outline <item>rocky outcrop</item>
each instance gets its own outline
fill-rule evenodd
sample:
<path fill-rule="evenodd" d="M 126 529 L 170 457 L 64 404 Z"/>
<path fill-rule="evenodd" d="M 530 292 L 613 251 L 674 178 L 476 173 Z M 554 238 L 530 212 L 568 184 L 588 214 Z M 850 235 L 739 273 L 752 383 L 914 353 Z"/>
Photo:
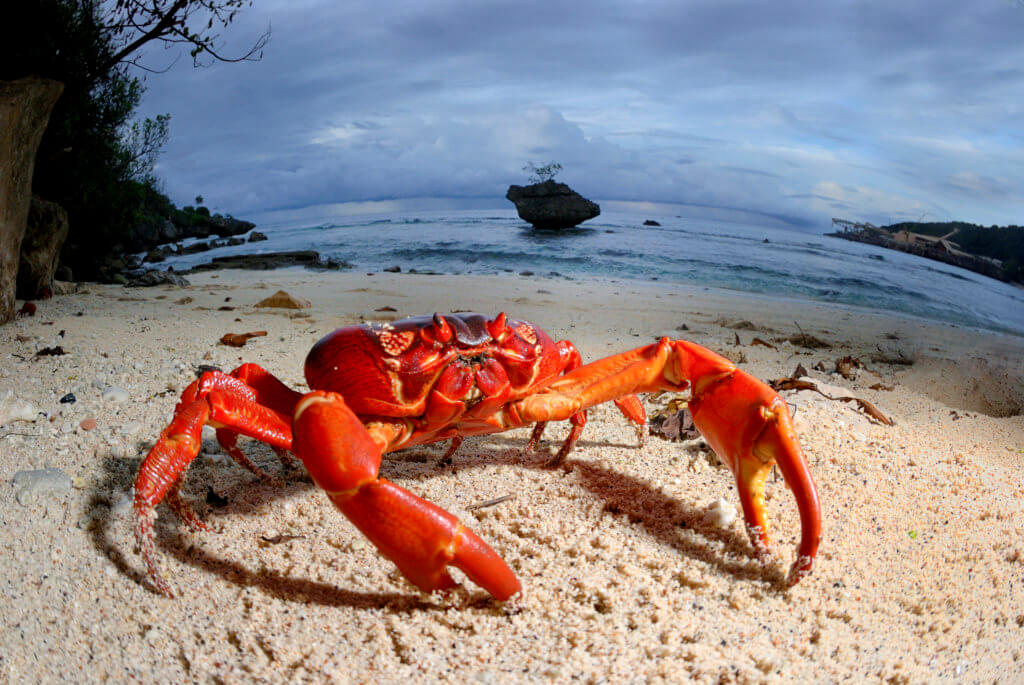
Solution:
<path fill-rule="evenodd" d="M 17 277 L 17 297 L 25 300 L 38 298 L 47 292 L 53 294 L 53 283 L 60 253 L 69 232 L 68 214 L 60 205 L 32 196 L 26 230 L 20 250 L 20 262 Z"/>
<path fill-rule="evenodd" d="M 223 269 L 270 270 L 280 268 L 300 266 L 317 270 L 335 270 L 351 268 L 351 264 L 341 260 L 330 258 L 325 259 L 316 251 L 309 250 L 305 251 L 294 251 L 236 255 L 214 258 L 211 262 L 197 265 L 190 270 L 196 272 Z"/>
<path fill-rule="evenodd" d="M 550 180 L 527 186 L 511 185 L 505 197 L 514 203 L 520 218 L 541 229 L 560 229 L 573 227 L 600 214 L 599 205 L 583 197 L 564 184 Z"/>
<path fill-rule="evenodd" d="M 31 198 L 31 188 L 36 152 L 48 122 L 51 111 L 63 89 L 63 84 L 48 79 L 26 78 L 15 81 L 0 81 L 0 325 L 14 318 L 15 310 L 16 282 L 22 242 L 26 227 Z"/>
<path fill-rule="evenodd" d="M 133 252 L 139 252 L 149 250 L 164 244 L 190 238 L 207 238 L 211 236 L 226 238 L 243 234 L 254 228 L 255 224 L 251 222 L 219 215 L 208 216 L 195 211 L 189 212 L 178 210 L 170 218 L 159 216 L 151 217 L 133 228 L 131 235 L 126 238 L 122 249 Z"/>

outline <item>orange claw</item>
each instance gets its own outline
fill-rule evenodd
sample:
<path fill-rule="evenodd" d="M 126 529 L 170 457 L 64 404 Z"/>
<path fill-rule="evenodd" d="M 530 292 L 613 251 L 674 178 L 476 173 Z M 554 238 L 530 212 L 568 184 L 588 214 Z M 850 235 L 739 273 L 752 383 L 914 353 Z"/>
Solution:
<path fill-rule="evenodd" d="M 293 449 L 318 485 L 325 490 L 333 503 L 416 587 L 426 592 L 451 588 L 455 584 L 445 568 L 450 564 L 460 569 L 473 581 L 499 600 L 506 600 L 521 589 L 519 582 L 504 561 L 480 538 L 449 513 L 400 487 L 378 476 L 382 453 L 389 445 L 379 443 L 337 393 L 314 391 L 305 396 L 296 407 L 293 423 L 295 436 Z M 396 432 L 391 439 L 400 439 L 402 433 Z"/>
<path fill-rule="evenodd" d="M 820 507 L 814 482 L 806 465 L 785 403 L 771 388 L 737 367 L 732 362 L 699 345 L 687 341 L 663 339 L 655 344 L 599 360 L 565 375 L 536 394 L 508 405 L 505 418 L 505 427 L 520 426 L 539 421 L 562 420 L 588 407 L 636 393 L 689 390 L 691 394 L 689 405 L 696 427 L 734 474 L 749 533 L 759 556 L 767 556 L 769 539 L 764 507 L 764 483 L 773 463 L 777 463 L 789 488 L 794 492 L 801 520 L 802 533 L 796 560 L 789 571 L 788 582 L 794 584 L 811 571 L 820 540 Z"/>

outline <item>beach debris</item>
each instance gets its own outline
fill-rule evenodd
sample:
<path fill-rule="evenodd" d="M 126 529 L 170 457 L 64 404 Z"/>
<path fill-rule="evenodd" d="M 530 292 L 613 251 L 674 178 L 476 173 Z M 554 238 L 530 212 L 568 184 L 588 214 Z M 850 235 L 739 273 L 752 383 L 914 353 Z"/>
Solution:
<path fill-rule="evenodd" d="M 704 522 L 709 525 L 721 528 L 728 528 L 735 520 L 737 515 L 737 511 L 734 505 L 724 498 L 719 498 L 708 506 L 705 510 L 703 516 Z"/>
<path fill-rule="evenodd" d="M 116 386 L 109 386 L 104 389 L 101 395 L 101 399 L 105 402 L 116 404 L 126 403 L 130 398 L 129 393 L 125 390 Z"/>
<path fill-rule="evenodd" d="M 85 431 L 89 431 L 93 430 L 97 427 L 98 423 L 96 419 L 92 417 L 90 417 L 83 420 L 79 425 L 80 428 Z"/>
<path fill-rule="evenodd" d="M 784 339 L 796 346 L 811 349 L 831 349 L 831 344 L 807 333 L 801 332 Z"/>
<path fill-rule="evenodd" d="M 76 397 L 74 394 L 69 392 L 63 396 L 59 399 L 59 403 L 64 404 L 71 404 L 76 402 Z"/>
<path fill-rule="evenodd" d="M 397 309 L 393 307 L 389 306 L 383 306 L 373 310 L 376 312 L 397 312 Z"/>
<path fill-rule="evenodd" d="M 758 337 L 754 337 L 749 345 L 754 346 L 758 346 L 758 345 L 770 348 L 771 349 L 776 350 L 777 348 L 776 346 Z"/>
<path fill-rule="evenodd" d="M 867 368 L 859 359 L 848 355 L 838 359 L 834 362 L 834 366 L 830 369 L 824 362 L 820 362 L 813 367 L 816 370 L 826 373 L 836 373 L 848 380 L 855 380 L 857 376 L 856 369 Z"/>
<path fill-rule="evenodd" d="M 915 363 L 913 358 L 906 356 L 900 348 L 893 351 L 885 350 L 879 345 L 875 348 L 879 351 L 873 354 L 868 358 L 873 362 L 894 365 L 911 366 Z"/>
<path fill-rule="evenodd" d="M 194 298 L 190 296 L 185 296 L 175 301 L 175 305 L 186 305 L 192 303 L 194 300 Z"/>
<path fill-rule="evenodd" d="M 672 441 L 685 441 L 699 439 L 701 435 L 695 426 L 690 412 L 687 405 L 687 399 L 684 395 L 671 398 L 663 409 L 656 410 L 650 417 L 649 422 L 650 432 L 664 439 Z"/>
<path fill-rule="evenodd" d="M 37 310 L 36 305 L 30 301 L 26 301 L 18 311 L 17 316 L 21 317 L 34 316 Z"/>
<path fill-rule="evenodd" d="M 35 353 L 35 357 L 52 356 L 62 356 L 68 353 L 60 346 L 53 346 L 51 347 L 46 347 L 39 350 Z"/>
<path fill-rule="evenodd" d="M 808 378 L 796 378 L 788 377 L 769 381 L 768 383 L 775 391 L 790 390 L 808 390 L 816 392 L 830 400 L 855 403 L 861 411 L 871 418 L 885 425 L 893 426 L 895 422 L 870 402 L 854 396 L 833 396 L 826 393 L 819 388 L 816 382 Z"/>
<path fill-rule="evenodd" d="M 868 387 L 870 389 L 880 391 L 893 391 L 895 386 L 887 385 L 881 383 L 876 383 Z"/>
<path fill-rule="evenodd" d="M 271 536 L 263 535 L 259 536 L 264 543 L 273 544 L 280 544 L 299 539 L 306 539 L 305 535 L 276 534 Z"/>
<path fill-rule="evenodd" d="M 4 425 L 16 421 L 34 422 L 38 414 L 38 410 L 32 403 L 14 396 L 13 391 L 8 391 L 0 400 L 0 425 Z"/>
<path fill-rule="evenodd" d="M 237 334 L 229 333 L 225 334 L 219 341 L 220 344 L 235 347 L 242 347 L 251 339 L 257 337 L 262 337 L 268 335 L 267 331 L 263 330 Z"/>
<path fill-rule="evenodd" d="M 312 307 L 309 301 L 294 296 L 283 290 L 278 291 L 254 305 L 260 307 L 292 309 L 303 309 Z"/>
<path fill-rule="evenodd" d="M 485 508 L 497 505 L 515 498 L 513 494 L 508 494 L 489 500 L 469 505 L 465 508 L 467 511 L 471 511 Z"/>
<path fill-rule="evenodd" d="M 16 500 L 23 506 L 28 505 L 40 495 L 52 493 L 61 493 L 71 490 L 72 486 L 71 478 L 63 471 L 57 468 L 46 468 L 37 470 L 25 470 L 16 472 L 13 481 L 16 492 Z"/>
<path fill-rule="evenodd" d="M 738 320 L 718 319 L 715 323 L 720 326 L 736 330 L 757 331 L 763 330 L 759 326 L 748 320 L 742 319 Z"/>

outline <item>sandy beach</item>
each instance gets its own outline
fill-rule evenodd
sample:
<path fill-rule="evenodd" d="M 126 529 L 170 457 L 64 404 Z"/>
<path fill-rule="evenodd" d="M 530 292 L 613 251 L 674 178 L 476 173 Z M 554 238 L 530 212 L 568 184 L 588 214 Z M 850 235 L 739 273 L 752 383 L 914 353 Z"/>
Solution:
<path fill-rule="evenodd" d="M 221 271 L 190 275 L 191 286 L 136 289 L 91 284 L 39 304 L 38 313 L 0 328 L 0 401 L 34 419 L 0 424 L 0 523 L 5 531 L 0 586 L 0 682 L 40 682 L 792 682 L 796 681 L 1019 682 L 1024 678 L 1024 338 L 842 307 L 657 283 L 280 270 L 272 272 Z M 317 339 L 341 325 L 453 310 L 506 311 L 576 344 L 586 361 L 666 337 L 685 337 L 729 356 L 762 380 L 790 376 L 799 363 L 824 387 L 868 400 L 896 422 L 892 427 L 873 421 L 855 406 L 806 391 L 785 391 L 822 501 L 823 539 L 814 573 L 791 589 L 778 582 L 793 559 L 800 528 L 795 503 L 781 479 L 767 486 L 776 562 L 766 568 L 756 561 L 741 522 L 712 514 L 739 503 L 731 475 L 701 441 L 672 442 L 654 437 L 640 450 L 633 430 L 612 406 L 597 407 L 565 469 L 544 468 L 568 427 L 551 425 L 537 453 L 523 453 L 529 429 L 467 440 L 450 464 L 439 464 L 444 446 L 418 447 L 386 457 L 381 474 L 454 513 L 503 555 L 523 583 L 523 592 L 502 604 L 468 581 L 448 594 L 420 594 L 378 553 L 303 474 L 286 470 L 269 448 L 246 440 L 241 447 L 282 483 L 265 485 L 221 453 L 210 430 L 187 476 L 183 494 L 215 531 L 192 534 L 165 505 L 158 508 L 157 545 L 164 573 L 180 596 L 170 600 L 153 591 L 132 535 L 129 495 L 138 466 L 200 364 L 230 370 L 243 361 L 256 362 L 301 389 L 303 357 Z M 17 471 L 59 468 L 69 481 L 51 492 L 14 482 Z M 255 304 L 280 288 L 313 304 L 302 311 L 256 308 Z M 854 380 L 812 368 L 849 355 L 864 361 Z M 239 348 L 217 344 L 224 333 L 268 332 Z M 783 340 L 801 332 L 831 345 L 813 350 Z"/>

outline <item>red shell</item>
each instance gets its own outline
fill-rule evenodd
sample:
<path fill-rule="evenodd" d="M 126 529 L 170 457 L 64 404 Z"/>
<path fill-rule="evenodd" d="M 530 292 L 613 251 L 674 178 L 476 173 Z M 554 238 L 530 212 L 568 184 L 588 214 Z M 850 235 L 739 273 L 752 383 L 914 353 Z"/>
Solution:
<path fill-rule="evenodd" d="M 408 417 L 425 415 L 432 392 L 441 394 L 433 401 L 461 401 L 466 412 L 486 397 L 493 397 L 499 385 L 503 393 L 506 376 L 509 394 L 504 401 L 517 399 L 549 383 L 562 373 L 568 361 L 568 353 L 541 329 L 525 321 L 507 320 L 503 313 L 493 319 L 475 312 L 413 317 L 389 323 L 347 326 L 330 333 L 314 345 L 306 359 L 305 374 L 310 389 L 339 392 L 353 411 L 362 416 Z"/>

